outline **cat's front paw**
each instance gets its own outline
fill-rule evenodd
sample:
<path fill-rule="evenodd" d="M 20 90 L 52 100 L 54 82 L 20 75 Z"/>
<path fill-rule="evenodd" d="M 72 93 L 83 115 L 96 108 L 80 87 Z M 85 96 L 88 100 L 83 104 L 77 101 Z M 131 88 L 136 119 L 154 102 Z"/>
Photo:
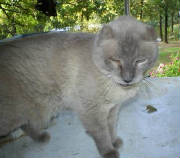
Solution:
<path fill-rule="evenodd" d="M 112 150 L 107 153 L 103 155 L 103 158 L 119 158 L 119 152 L 116 150 Z"/>
<path fill-rule="evenodd" d="M 121 147 L 122 147 L 123 143 L 122 139 L 118 137 L 115 141 L 114 143 L 113 141 L 113 146 L 117 149 Z"/>
<path fill-rule="evenodd" d="M 42 132 L 38 137 L 38 139 L 36 141 L 43 143 L 45 143 L 49 142 L 50 138 L 50 136 L 48 132 Z"/>

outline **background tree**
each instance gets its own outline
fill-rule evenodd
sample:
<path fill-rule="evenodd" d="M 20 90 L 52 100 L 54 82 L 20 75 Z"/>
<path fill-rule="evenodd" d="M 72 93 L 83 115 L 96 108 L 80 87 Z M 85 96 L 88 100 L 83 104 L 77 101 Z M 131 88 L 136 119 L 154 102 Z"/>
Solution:
<path fill-rule="evenodd" d="M 57 16 L 56 9 L 56 4 L 57 4 L 56 0 L 37 0 L 37 2 L 36 6 L 35 6 L 37 10 L 42 11 L 45 15 L 50 16 Z"/>

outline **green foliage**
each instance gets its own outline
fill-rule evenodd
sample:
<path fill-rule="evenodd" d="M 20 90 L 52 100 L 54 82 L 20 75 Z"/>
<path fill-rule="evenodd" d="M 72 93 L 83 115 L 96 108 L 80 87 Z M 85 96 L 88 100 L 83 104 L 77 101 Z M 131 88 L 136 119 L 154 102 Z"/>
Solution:
<path fill-rule="evenodd" d="M 15 35 L 26 33 L 39 32 L 49 31 L 53 29 L 56 29 L 69 27 L 71 31 L 78 31 L 75 26 L 80 26 L 80 31 L 93 32 L 97 32 L 99 29 L 99 27 L 89 27 L 90 24 L 94 24 L 94 25 L 107 23 L 116 17 L 124 14 L 124 0 L 56 0 L 57 4 L 57 17 L 49 17 L 45 15 L 40 11 L 36 10 L 35 6 L 38 0 L 30 0 L 32 1 L 24 0 L 0 0 L 0 39 L 11 37 Z M 180 0 L 130 0 L 130 7 L 131 15 L 145 22 L 154 26 L 159 30 L 159 15 L 164 16 L 164 7 L 168 4 L 168 9 L 169 15 L 174 14 L 174 33 L 170 33 L 170 37 L 177 39 L 177 25 L 178 21 L 177 17 L 178 7 L 180 4 Z M 171 22 L 171 20 L 168 21 Z"/>
<path fill-rule="evenodd" d="M 26 33 L 39 32 L 49 31 L 49 30 L 69 27 L 73 31 L 75 31 L 74 26 L 80 26 L 81 31 L 88 31 L 88 32 L 92 31 L 95 32 L 100 28 L 89 28 L 88 26 L 93 23 L 95 24 L 106 23 L 113 19 L 116 15 L 113 8 L 113 4 L 111 1 L 97 0 L 85 0 L 87 1 L 81 0 L 57 0 L 57 17 L 50 17 L 46 16 L 41 12 L 40 12 L 34 8 L 37 2 L 36 0 L 29 1 L 21 0 L 1 0 L 0 3 L 0 39 L 11 37 L 15 35 Z"/>
<path fill-rule="evenodd" d="M 165 64 L 160 64 L 157 70 L 154 71 L 149 74 L 153 77 L 167 77 L 180 76 L 180 50 L 179 52 L 170 56 L 171 60 L 171 63 Z"/>
<path fill-rule="evenodd" d="M 0 38 L 2 39 L 6 37 L 10 37 L 19 34 L 36 32 L 40 32 L 45 31 L 45 27 L 46 23 L 48 23 L 49 18 L 37 11 L 34 6 L 35 6 L 36 2 L 35 0 L 25 2 L 20 0 L 1 0 L 0 5 Z"/>

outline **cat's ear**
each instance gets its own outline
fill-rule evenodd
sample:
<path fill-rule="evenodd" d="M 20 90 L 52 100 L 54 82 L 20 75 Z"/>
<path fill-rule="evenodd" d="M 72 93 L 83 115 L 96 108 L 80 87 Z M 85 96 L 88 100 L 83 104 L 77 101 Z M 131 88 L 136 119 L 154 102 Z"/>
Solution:
<path fill-rule="evenodd" d="M 146 34 L 147 38 L 146 36 L 147 40 L 151 40 L 155 41 L 157 39 L 157 35 L 155 29 L 151 26 L 147 26 L 146 28 L 147 32 L 147 36 Z"/>
<path fill-rule="evenodd" d="M 100 30 L 99 35 L 99 42 L 102 40 L 106 40 L 114 38 L 113 37 L 113 32 L 112 28 L 108 25 L 104 25 L 102 29 Z"/>

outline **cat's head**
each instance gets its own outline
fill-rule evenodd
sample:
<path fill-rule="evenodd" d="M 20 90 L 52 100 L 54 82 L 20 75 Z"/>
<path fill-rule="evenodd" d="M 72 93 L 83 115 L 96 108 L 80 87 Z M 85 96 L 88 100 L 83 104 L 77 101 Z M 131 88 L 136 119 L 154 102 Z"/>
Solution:
<path fill-rule="evenodd" d="M 144 77 L 145 72 L 153 66 L 157 58 L 158 54 L 158 49 L 157 45 L 155 41 L 156 40 L 156 36 L 155 32 L 153 28 L 147 25 L 142 23 L 131 17 L 127 16 L 123 16 L 108 24 L 103 26 L 103 27 L 97 35 L 95 40 L 93 56 L 93 60 L 95 64 L 102 73 L 113 79 L 113 81 L 123 86 L 130 86 L 135 84 L 141 81 Z"/>

